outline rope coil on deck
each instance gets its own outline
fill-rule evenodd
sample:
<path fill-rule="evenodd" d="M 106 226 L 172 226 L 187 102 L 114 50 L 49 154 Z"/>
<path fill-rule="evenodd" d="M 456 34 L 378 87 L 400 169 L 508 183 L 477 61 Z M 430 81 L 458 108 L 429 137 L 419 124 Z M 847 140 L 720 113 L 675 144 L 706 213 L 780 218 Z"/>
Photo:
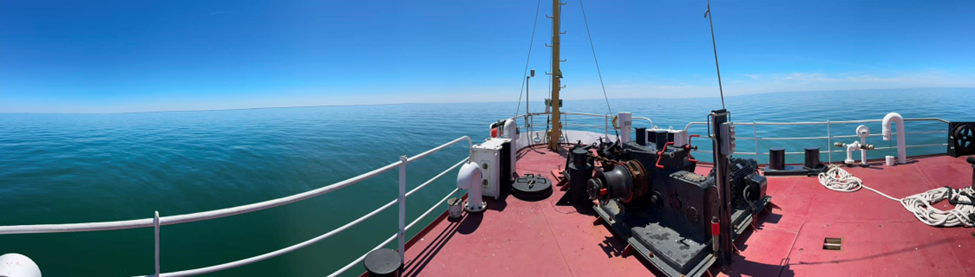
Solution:
<path fill-rule="evenodd" d="M 975 205 L 956 205 L 954 209 L 945 211 L 931 206 L 937 203 L 948 199 L 956 201 L 975 201 L 962 193 L 971 195 L 975 194 L 975 190 L 970 187 L 956 189 L 945 187 L 934 189 L 921 193 L 909 196 L 902 199 L 895 198 L 862 184 L 862 180 L 854 176 L 837 165 L 830 165 L 826 172 L 819 173 L 818 178 L 821 184 L 828 189 L 841 192 L 854 192 L 862 188 L 875 192 L 889 199 L 900 202 L 904 208 L 913 213 L 917 219 L 928 225 L 948 227 L 963 226 L 974 227 L 975 223 L 968 215 L 975 214 Z"/>

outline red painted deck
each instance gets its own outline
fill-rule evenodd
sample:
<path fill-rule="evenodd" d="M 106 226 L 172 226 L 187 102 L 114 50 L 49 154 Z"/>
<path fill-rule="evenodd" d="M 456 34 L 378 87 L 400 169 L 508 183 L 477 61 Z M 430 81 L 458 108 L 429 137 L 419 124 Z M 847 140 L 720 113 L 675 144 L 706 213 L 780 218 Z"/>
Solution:
<path fill-rule="evenodd" d="M 717 275 L 743 276 L 975 276 L 975 231 L 971 228 L 934 228 L 919 222 L 898 203 L 866 190 L 853 193 L 834 192 L 823 188 L 814 177 L 769 177 L 768 193 L 776 207 L 762 217 L 757 230 L 746 231 L 738 240 L 737 247 L 741 252 L 729 268 L 713 268 L 709 271 Z M 556 187 L 552 196 L 539 202 L 526 202 L 510 196 L 497 201 L 488 198 L 488 210 L 481 214 L 468 214 L 456 221 L 439 218 L 414 240 L 406 251 L 405 276 L 647 276 L 657 272 L 638 255 L 620 255 L 626 245 L 624 240 L 614 237 L 606 226 L 593 223 L 596 218 L 589 212 L 557 204 L 565 193 Z M 847 168 L 867 185 L 898 198 L 943 186 L 961 187 L 971 185 L 972 167 L 961 158 L 936 156 L 915 159 L 914 163 L 889 167 L 877 163 L 872 168 Z M 542 174 L 553 179 L 549 171 L 564 166 L 564 157 L 537 146 L 538 151 L 526 148 L 520 151 L 516 172 Z M 841 251 L 822 250 L 824 237 L 843 237 Z M 706 174 L 710 167 L 698 166 L 698 173 Z M 938 203 L 938 208 L 949 208 L 949 203 Z"/>

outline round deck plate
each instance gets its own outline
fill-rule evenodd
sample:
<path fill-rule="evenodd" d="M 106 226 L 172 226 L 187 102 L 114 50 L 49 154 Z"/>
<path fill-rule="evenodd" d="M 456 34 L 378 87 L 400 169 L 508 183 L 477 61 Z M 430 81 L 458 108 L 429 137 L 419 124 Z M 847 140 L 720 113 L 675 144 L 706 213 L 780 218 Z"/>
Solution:
<path fill-rule="evenodd" d="M 529 201 L 537 201 L 545 199 L 552 194 L 552 186 L 551 181 L 543 177 L 529 174 L 524 177 L 517 178 L 511 185 L 512 195 L 522 200 Z"/>
<path fill-rule="evenodd" d="M 397 272 L 402 268 L 402 259 L 399 253 L 393 249 L 381 248 L 367 254 L 363 262 L 363 264 L 370 276 L 398 276 Z"/>

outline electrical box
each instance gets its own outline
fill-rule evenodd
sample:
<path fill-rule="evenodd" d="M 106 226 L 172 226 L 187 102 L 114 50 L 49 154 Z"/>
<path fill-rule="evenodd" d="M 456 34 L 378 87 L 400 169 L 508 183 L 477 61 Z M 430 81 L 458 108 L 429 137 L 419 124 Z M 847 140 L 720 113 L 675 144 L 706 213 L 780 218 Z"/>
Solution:
<path fill-rule="evenodd" d="M 547 107 L 551 107 L 552 105 L 552 100 L 550 98 L 546 98 L 545 101 L 546 108 Z M 559 98 L 558 105 L 560 108 L 563 107 L 563 100 Z"/>
<path fill-rule="evenodd" d="M 720 130 L 720 136 L 725 139 L 722 142 L 722 148 L 720 154 L 725 155 L 730 155 L 734 153 L 736 148 L 735 135 L 735 128 L 733 122 L 726 122 L 721 125 Z"/>
<path fill-rule="evenodd" d="M 471 160 L 479 165 L 482 171 L 482 179 L 481 184 L 482 195 L 488 197 L 493 197 L 497 200 L 500 196 L 500 187 L 503 181 L 509 179 L 502 176 L 503 164 L 507 164 L 510 162 L 502 160 L 503 155 L 506 159 L 509 153 L 504 153 L 504 150 L 511 151 L 505 148 L 505 144 L 510 144 L 511 139 L 491 138 L 482 143 L 473 146 Z"/>

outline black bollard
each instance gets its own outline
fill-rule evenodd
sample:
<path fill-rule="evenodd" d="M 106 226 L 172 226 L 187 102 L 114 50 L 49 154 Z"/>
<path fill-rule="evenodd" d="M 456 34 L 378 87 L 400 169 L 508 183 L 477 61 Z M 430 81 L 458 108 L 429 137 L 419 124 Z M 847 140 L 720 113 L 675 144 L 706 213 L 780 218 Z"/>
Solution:
<path fill-rule="evenodd" d="M 636 140 L 637 144 L 642 146 L 646 145 L 647 139 L 647 135 L 646 128 L 635 128 L 636 134 Z"/>
<path fill-rule="evenodd" d="M 782 170 L 785 168 L 785 163 L 784 159 L 785 157 L 784 148 L 769 148 L 769 169 Z"/>
<path fill-rule="evenodd" d="M 655 133 L 655 138 L 656 144 L 655 144 L 658 151 L 663 149 L 665 145 L 669 140 L 668 141 L 669 132 L 665 130 L 657 130 Z"/>
<path fill-rule="evenodd" d="M 821 167 L 820 158 L 820 152 L 818 147 L 806 147 L 805 150 L 805 158 L 804 167 L 807 169 L 817 169 Z"/>

